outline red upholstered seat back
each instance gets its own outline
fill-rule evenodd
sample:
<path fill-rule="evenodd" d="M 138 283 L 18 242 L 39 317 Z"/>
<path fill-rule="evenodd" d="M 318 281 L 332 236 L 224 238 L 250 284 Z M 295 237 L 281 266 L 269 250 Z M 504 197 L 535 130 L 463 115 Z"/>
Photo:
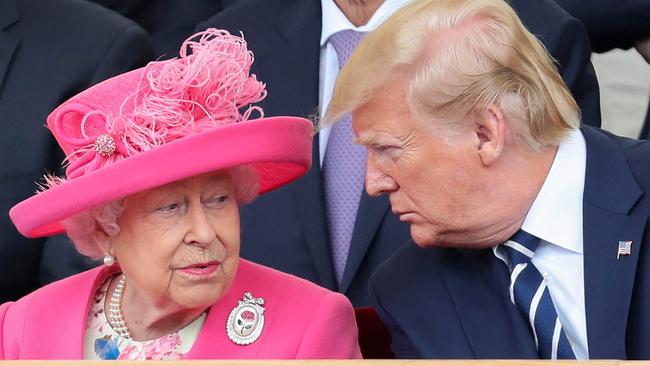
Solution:
<path fill-rule="evenodd" d="M 365 307 L 361 308 L 355 308 L 356 319 L 359 330 L 359 342 L 362 354 L 365 359 L 394 359 L 395 357 L 390 348 L 391 342 L 391 337 L 387 328 L 378 316 L 374 309 L 370 307 Z"/>

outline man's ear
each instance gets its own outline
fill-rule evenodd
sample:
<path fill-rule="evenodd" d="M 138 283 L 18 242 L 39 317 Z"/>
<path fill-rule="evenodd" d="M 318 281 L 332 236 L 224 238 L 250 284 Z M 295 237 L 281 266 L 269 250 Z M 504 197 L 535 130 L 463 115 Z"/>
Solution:
<path fill-rule="evenodd" d="M 505 118 L 502 111 L 498 106 L 490 105 L 476 117 L 474 131 L 477 141 L 476 150 L 484 166 L 489 166 L 495 163 L 499 158 L 503 151 L 505 143 Z"/>

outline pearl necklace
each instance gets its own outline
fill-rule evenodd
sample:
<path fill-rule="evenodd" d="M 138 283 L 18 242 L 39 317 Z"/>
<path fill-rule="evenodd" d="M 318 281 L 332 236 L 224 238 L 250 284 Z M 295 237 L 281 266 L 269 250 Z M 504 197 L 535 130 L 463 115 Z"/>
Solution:
<path fill-rule="evenodd" d="M 109 316 L 112 324 L 111 324 L 116 333 L 120 336 L 127 339 L 131 339 L 130 333 L 126 325 L 122 311 L 122 301 L 125 285 L 125 276 L 126 275 L 122 274 L 119 279 L 115 288 L 111 296 L 109 304 Z"/>

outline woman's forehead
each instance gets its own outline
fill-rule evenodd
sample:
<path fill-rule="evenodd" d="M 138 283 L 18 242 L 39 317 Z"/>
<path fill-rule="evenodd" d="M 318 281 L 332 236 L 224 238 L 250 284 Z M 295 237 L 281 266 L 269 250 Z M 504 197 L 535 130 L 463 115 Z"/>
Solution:
<path fill-rule="evenodd" d="M 178 181 L 172 182 L 162 186 L 156 187 L 136 194 L 133 196 L 148 195 L 166 195 L 174 192 L 198 189 L 206 189 L 214 187 L 221 187 L 226 188 L 230 187 L 231 179 L 227 170 L 219 170 L 183 179 Z"/>

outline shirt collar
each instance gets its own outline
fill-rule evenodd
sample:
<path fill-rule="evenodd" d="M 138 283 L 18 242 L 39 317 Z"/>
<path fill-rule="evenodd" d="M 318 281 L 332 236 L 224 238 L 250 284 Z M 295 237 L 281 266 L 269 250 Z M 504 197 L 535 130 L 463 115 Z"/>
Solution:
<path fill-rule="evenodd" d="M 321 48 L 325 46 L 330 36 L 340 31 L 347 30 L 354 30 L 360 32 L 369 32 L 375 29 L 387 18 L 410 0 L 385 0 L 373 15 L 367 24 L 357 27 L 352 24 L 335 3 L 334 0 L 321 0 L 322 18 L 322 26 L 320 44 Z"/>
<path fill-rule="evenodd" d="M 583 253 L 583 235 L 582 226 L 583 198 L 586 162 L 586 144 L 584 138 L 579 130 L 573 130 L 560 145 L 557 152 L 550 170 L 541 189 L 528 212 L 522 226 L 523 230 L 545 241 L 577 253 Z"/>

